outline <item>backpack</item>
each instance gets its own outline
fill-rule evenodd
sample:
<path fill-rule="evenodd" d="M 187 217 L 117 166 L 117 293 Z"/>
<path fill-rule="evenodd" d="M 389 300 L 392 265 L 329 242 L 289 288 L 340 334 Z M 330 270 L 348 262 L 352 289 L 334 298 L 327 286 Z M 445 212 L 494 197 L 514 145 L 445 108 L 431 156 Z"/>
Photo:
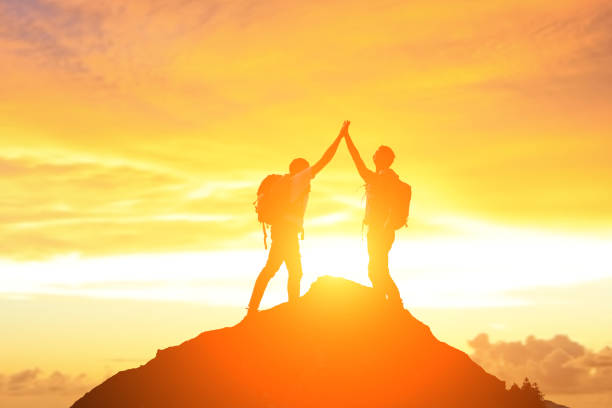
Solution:
<path fill-rule="evenodd" d="M 260 184 L 257 193 L 257 197 L 253 204 L 258 217 L 258 221 L 262 224 L 262 228 L 264 236 L 264 245 L 267 250 L 267 232 L 266 227 L 274 224 L 282 217 L 287 210 L 289 203 L 290 175 L 271 174 L 265 177 Z"/>
<path fill-rule="evenodd" d="M 394 174 L 395 178 L 387 183 L 383 189 L 382 185 L 375 186 L 368 184 L 366 187 L 367 191 L 366 198 L 366 214 L 364 220 L 364 224 L 370 225 L 378 223 L 387 222 L 395 230 L 407 225 L 407 220 L 409 213 L 412 192 L 409 184 L 403 182 Z"/>
<path fill-rule="evenodd" d="M 396 230 L 407 225 L 407 221 L 409 214 L 412 191 L 410 185 L 398 179 L 394 184 L 394 190 L 390 205 L 390 211 L 389 218 L 390 226 Z"/>

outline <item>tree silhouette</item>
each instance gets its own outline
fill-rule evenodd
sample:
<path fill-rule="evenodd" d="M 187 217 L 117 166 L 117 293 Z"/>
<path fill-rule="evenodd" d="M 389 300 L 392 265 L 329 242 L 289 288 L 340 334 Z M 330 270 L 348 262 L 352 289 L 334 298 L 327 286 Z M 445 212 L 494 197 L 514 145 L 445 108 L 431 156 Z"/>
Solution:
<path fill-rule="evenodd" d="M 543 394 L 535 382 L 532 384 L 528 378 L 525 378 L 521 387 L 519 387 L 516 383 L 512 385 L 508 392 L 511 402 L 511 406 L 515 407 L 536 408 L 544 408 L 544 403 Z"/>
<path fill-rule="evenodd" d="M 523 382 L 521 389 L 522 394 L 524 395 L 525 401 L 532 404 L 543 403 L 543 395 L 536 383 L 531 384 L 528 378 L 526 377 Z M 537 404 L 533 406 L 538 406 Z"/>

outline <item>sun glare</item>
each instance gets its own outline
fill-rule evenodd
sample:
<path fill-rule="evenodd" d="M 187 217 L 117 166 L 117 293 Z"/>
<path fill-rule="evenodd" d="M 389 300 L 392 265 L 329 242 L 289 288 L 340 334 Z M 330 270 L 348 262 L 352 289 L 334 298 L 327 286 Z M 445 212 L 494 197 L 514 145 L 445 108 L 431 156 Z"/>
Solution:
<path fill-rule="evenodd" d="M 423 307 L 480 307 L 521 305 L 525 302 L 520 296 L 521 289 L 543 286 L 559 286 L 605 278 L 612 268 L 610 241 L 582 236 L 561 236 L 542 232 L 513 229 L 478 222 L 447 220 L 448 224 L 463 227 L 463 237 L 412 237 L 409 229 L 397 232 L 397 242 L 390 254 L 390 268 L 408 304 Z M 204 251 L 197 253 L 182 253 L 83 258 L 76 254 L 38 262 L 19 262 L 1 261 L 3 283 L 0 290 L 5 296 L 28 296 L 44 294 L 187 302 L 201 302 L 216 305 L 245 306 L 253 279 L 265 263 L 266 251 L 260 250 Z M 321 275 L 341 276 L 369 286 L 366 240 L 353 236 L 313 236 L 301 241 L 304 276 L 302 282 L 302 293 Z M 283 266 L 271 283 L 269 292 L 264 299 L 264 306 L 269 306 L 285 300 L 286 270 Z"/>

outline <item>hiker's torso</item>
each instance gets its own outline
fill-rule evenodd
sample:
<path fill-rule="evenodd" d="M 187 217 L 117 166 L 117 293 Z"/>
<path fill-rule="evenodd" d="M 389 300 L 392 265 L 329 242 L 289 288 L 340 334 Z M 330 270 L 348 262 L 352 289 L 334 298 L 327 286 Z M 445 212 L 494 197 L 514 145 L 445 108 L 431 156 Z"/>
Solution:
<path fill-rule="evenodd" d="M 386 169 L 376 172 L 368 181 L 366 185 L 366 211 L 364 223 L 370 226 L 382 226 L 387 220 L 391 208 L 390 204 L 392 199 L 393 189 L 393 184 L 399 180 L 398 175 L 391 169 Z"/>
<path fill-rule="evenodd" d="M 310 190 L 310 182 L 312 178 L 312 172 L 310 167 L 301 172 L 289 177 L 289 192 L 288 203 L 284 209 L 280 219 L 272 225 L 272 236 L 279 235 L 279 231 L 298 234 L 303 228 L 303 221 L 308 201 Z"/>

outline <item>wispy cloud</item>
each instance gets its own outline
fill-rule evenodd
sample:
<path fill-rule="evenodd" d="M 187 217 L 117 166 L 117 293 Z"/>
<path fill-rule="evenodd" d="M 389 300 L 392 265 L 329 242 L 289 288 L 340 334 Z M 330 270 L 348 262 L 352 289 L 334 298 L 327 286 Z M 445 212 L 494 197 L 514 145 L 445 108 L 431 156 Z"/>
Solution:
<path fill-rule="evenodd" d="M 252 213 L 250 197 L 251 183 L 238 185 L 213 182 L 209 186 L 197 179 L 175 173 L 125 166 L 78 162 L 58 163 L 40 161 L 34 158 L 1 158 L 0 162 L 1 186 L 7 193 L 0 203 L 1 225 L 0 253 L 3 257 L 26 258 L 37 258 L 75 252 L 86 255 L 158 250 L 166 248 L 201 248 L 221 245 L 229 237 L 240 237 L 247 215 Z M 210 193 L 210 197 L 194 198 L 193 192 L 201 193 L 204 189 Z M 236 197 L 244 200 L 236 202 Z"/>
<path fill-rule="evenodd" d="M 43 68 L 51 68 L 68 70 L 76 74 L 85 74 L 89 71 L 83 60 L 84 54 L 94 51 L 103 52 L 110 46 L 109 39 L 104 36 L 103 24 L 106 15 L 99 10 L 94 10 L 82 7 L 75 4 L 46 0 L 7 0 L 0 4 L 0 43 L 4 52 L 10 52 L 36 62 Z"/>

